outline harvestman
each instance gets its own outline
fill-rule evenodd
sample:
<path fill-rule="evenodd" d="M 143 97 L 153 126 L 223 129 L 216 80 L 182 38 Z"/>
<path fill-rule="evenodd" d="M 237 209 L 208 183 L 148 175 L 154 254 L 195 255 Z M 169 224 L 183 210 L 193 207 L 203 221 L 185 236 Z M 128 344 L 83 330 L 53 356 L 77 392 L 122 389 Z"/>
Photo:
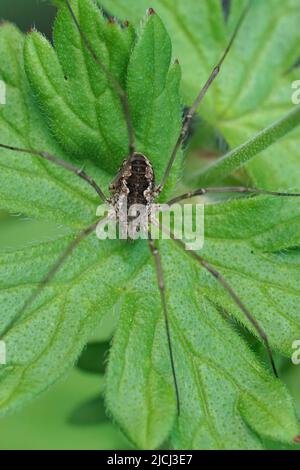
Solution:
<path fill-rule="evenodd" d="M 154 202 L 164 188 L 168 178 L 177 154 L 183 143 L 189 129 L 191 120 L 211 85 L 219 73 L 222 65 L 237 35 L 249 7 L 244 10 L 240 18 L 226 49 L 217 65 L 213 68 L 212 72 L 196 99 L 185 115 L 182 128 L 160 183 L 156 186 L 154 171 L 151 163 L 144 154 L 136 152 L 134 132 L 126 93 L 97 55 L 83 31 L 71 6 L 69 0 L 65 0 L 67 7 L 85 46 L 118 95 L 122 105 L 128 133 L 128 157 L 123 163 L 116 177 L 109 188 L 112 197 L 107 198 L 103 191 L 95 181 L 81 169 L 46 152 L 19 148 L 10 145 L 0 144 L 1 148 L 17 152 L 27 153 L 47 160 L 70 171 L 84 180 L 96 191 L 102 202 L 106 204 L 118 215 L 120 199 L 126 195 L 129 209 L 132 204 L 140 204 L 144 205 L 149 216 L 149 222 L 156 223 L 151 214 Z M 196 252 L 185 250 L 185 243 L 177 239 L 171 233 L 171 239 L 181 248 L 219 281 L 253 326 L 265 345 L 274 374 L 278 377 L 267 335 L 233 289 L 218 271 Z M 177 380 L 165 292 L 164 276 L 160 254 L 152 238 L 149 229 L 148 242 L 149 248 L 153 256 L 161 299 L 169 351 L 171 367 L 175 390 L 178 416 L 180 412 L 179 388 Z M 68 247 L 21 309 L 2 334 L 3 337 L 12 327 L 15 322 L 29 306 L 47 283 L 51 281 L 65 261 L 81 241 L 96 230 L 99 220 L 82 231 L 78 235 Z M 192 197 L 209 193 L 239 193 L 294 197 L 300 194 L 275 192 L 255 188 L 239 187 L 218 187 L 216 188 L 203 188 L 183 194 L 167 202 L 169 206 Z M 103 218 L 99 223 L 105 223 L 108 218 Z M 147 13 L 154 14 L 154 10 L 150 8 Z"/>

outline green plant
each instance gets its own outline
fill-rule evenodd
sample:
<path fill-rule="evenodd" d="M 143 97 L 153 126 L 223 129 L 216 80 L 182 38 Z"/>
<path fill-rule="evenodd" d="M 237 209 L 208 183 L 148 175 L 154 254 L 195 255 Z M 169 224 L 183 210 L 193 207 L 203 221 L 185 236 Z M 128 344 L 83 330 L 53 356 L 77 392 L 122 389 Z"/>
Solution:
<path fill-rule="evenodd" d="M 242 314 L 215 280 L 170 242 L 160 243 L 165 273 L 177 370 L 181 393 L 182 413 L 178 419 L 160 303 L 152 261 L 144 243 L 140 241 L 133 245 L 114 241 L 100 242 L 91 235 L 82 245 L 5 337 L 9 353 L 7 366 L 0 368 L 0 411 L 4 414 L 26 403 L 62 376 L 73 365 L 96 325 L 114 310 L 120 315 L 110 352 L 106 376 L 106 401 L 108 410 L 134 445 L 141 448 L 159 447 L 168 439 L 174 448 L 265 448 L 270 441 L 290 446 L 300 429 L 291 398 L 284 384 L 275 378 L 234 325 L 220 315 L 223 310 L 254 333 Z M 9 101 L 0 113 L 1 141 L 14 145 L 47 150 L 79 165 L 84 163 L 89 173 L 106 189 L 127 152 L 126 128 L 119 100 L 85 49 L 66 9 L 61 7 L 54 30 L 55 50 L 39 33 L 33 32 L 25 38 L 11 24 L 0 27 L 1 78 L 8 84 Z M 267 332 L 274 350 L 290 358 L 293 340 L 299 338 L 299 250 L 300 207 L 298 200 L 261 197 L 230 201 L 206 209 L 206 236 L 203 256 L 223 273 Z M 132 25 L 124 29 L 103 19 L 90 0 L 73 0 L 83 30 L 101 57 L 110 64 L 112 73 L 127 90 L 139 149 L 152 160 L 158 180 L 161 175 L 180 128 L 180 66 L 172 61 L 171 41 L 159 15 L 146 16 L 138 30 Z M 46 162 L 0 150 L 0 202 L 3 209 L 62 224 L 64 228 L 49 242 L 36 242 L 31 248 L 0 254 L 1 306 L 0 328 L 4 330 L 32 291 L 77 232 L 94 221 L 98 202 L 89 188 L 72 176 Z M 300 107 L 290 110 L 285 89 L 297 72 L 282 75 L 297 59 L 298 32 L 294 2 L 273 1 L 273 16 L 284 23 L 288 42 L 273 66 L 274 54 L 259 65 L 270 79 L 267 89 L 260 79 L 245 82 L 244 71 L 238 59 L 239 49 L 237 45 L 228 64 L 201 111 L 206 119 L 221 130 L 232 147 L 239 144 L 280 116 L 281 120 L 263 142 L 264 149 L 300 123 Z M 191 25 L 183 41 L 175 32 L 181 30 L 171 15 L 164 14 L 170 2 L 156 0 L 154 4 L 170 29 L 178 56 L 200 67 L 199 54 L 210 59 L 199 75 L 182 63 L 184 103 L 189 102 L 226 42 L 227 30 L 218 1 L 213 2 L 215 16 L 209 23 L 208 2 L 190 2 L 191 8 L 179 3 Z M 256 145 L 259 137 L 248 145 L 247 160 L 242 146 L 230 168 L 230 172 L 244 164 L 254 184 L 275 189 L 294 186 L 300 188 L 300 173 L 294 162 L 300 132 L 297 128 L 283 140 L 276 143 L 260 157 L 252 158 L 263 148 Z M 100 3 L 123 19 L 125 8 L 130 21 L 135 11 L 130 2 L 104 0 Z M 261 2 L 255 2 L 243 32 L 248 35 L 257 16 L 268 23 Z M 171 194 L 182 171 L 179 155 L 167 191 Z M 188 59 L 187 45 L 196 31 L 203 36 L 192 40 L 200 52 Z M 228 28 L 235 23 L 241 2 L 235 2 Z M 262 44 L 252 36 L 247 42 L 248 52 Z M 283 153 L 286 160 L 285 170 L 277 174 Z M 233 102 L 237 84 L 243 97 Z M 273 41 L 265 34 L 265 39 L 273 51 Z M 192 22 L 201 17 L 203 29 Z M 203 16 L 194 14 L 200 3 Z M 146 4 L 139 2 L 137 17 Z M 226 86 L 226 73 L 234 78 Z M 213 170 L 209 169 L 199 177 L 203 179 Z M 271 23 L 266 30 L 271 34 Z M 218 182 L 222 173 L 217 171 Z"/>

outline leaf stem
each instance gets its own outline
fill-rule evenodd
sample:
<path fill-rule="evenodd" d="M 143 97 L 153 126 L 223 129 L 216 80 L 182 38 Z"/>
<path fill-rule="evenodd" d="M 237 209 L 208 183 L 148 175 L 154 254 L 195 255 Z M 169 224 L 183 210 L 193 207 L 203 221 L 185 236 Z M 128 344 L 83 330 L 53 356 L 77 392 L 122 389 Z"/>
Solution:
<path fill-rule="evenodd" d="M 269 126 L 241 145 L 229 152 L 212 164 L 193 177 L 193 180 L 197 178 L 197 183 L 207 186 L 213 183 L 217 183 L 235 171 L 242 167 L 258 154 L 272 145 L 300 124 L 300 105 L 297 105 L 293 110 L 289 112 L 283 117 Z"/>

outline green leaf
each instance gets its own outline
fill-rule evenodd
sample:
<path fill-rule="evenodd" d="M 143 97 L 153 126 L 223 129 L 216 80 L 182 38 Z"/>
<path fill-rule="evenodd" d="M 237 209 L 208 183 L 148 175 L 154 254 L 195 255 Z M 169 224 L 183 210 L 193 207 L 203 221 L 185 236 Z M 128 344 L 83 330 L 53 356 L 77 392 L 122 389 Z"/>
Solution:
<path fill-rule="evenodd" d="M 216 128 L 220 130 L 232 149 L 237 147 L 293 109 L 291 98 L 293 91 L 291 86 L 293 81 L 299 79 L 299 69 L 292 68 L 299 59 L 300 32 L 299 28 L 300 16 L 298 0 L 271 0 L 267 2 L 252 0 L 250 10 L 218 78 L 212 86 L 200 108 L 199 113 Z M 168 29 L 176 55 L 182 67 L 182 89 L 185 103 L 191 103 L 195 98 L 223 53 L 243 8 L 248 0 L 231 1 L 230 14 L 226 23 L 223 15 L 220 0 L 189 1 L 153 0 L 151 4 L 162 18 Z M 280 142 L 258 156 L 245 166 L 252 185 L 272 189 L 280 187 L 300 187 L 299 154 L 300 129 L 297 129 Z M 136 23 L 140 22 L 140 17 L 149 5 L 146 0 L 141 0 L 137 3 L 133 0 L 97 0 L 106 10 L 122 19 L 128 18 Z"/>
<path fill-rule="evenodd" d="M 125 121 L 119 98 L 87 50 L 73 22 L 70 22 L 70 14 L 67 8 L 63 6 L 58 15 L 54 30 L 55 51 L 44 37 L 37 32 L 28 36 L 25 46 L 25 67 L 31 87 L 54 135 L 68 154 L 81 159 L 88 157 L 97 162 L 113 178 L 128 152 L 128 141 Z M 119 25 L 105 20 L 90 0 L 83 0 L 74 3 L 74 10 L 90 43 L 99 57 L 127 92 L 133 119 L 133 123 L 140 150 L 147 153 L 154 165 L 158 178 L 162 176 L 165 160 L 161 157 L 170 155 L 174 144 L 174 136 L 179 133 L 180 123 L 178 88 L 180 79 L 180 67 L 176 64 L 170 68 L 171 56 L 171 44 L 167 32 L 158 16 L 148 16 L 133 49 L 135 34 L 132 27 L 121 29 Z M 178 177 L 178 163 L 173 172 L 173 187 Z M 164 133 L 161 128 L 161 119 L 164 119 Z"/>
<path fill-rule="evenodd" d="M 160 302 L 155 293 L 155 273 L 147 266 L 138 278 L 133 280 L 130 289 L 123 301 L 118 329 L 114 338 L 108 369 L 108 403 L 128 437 L 144 448 L 156 446 L 167 435 L 162 423 L 171 425 L 172 416 L 176 423 L 172 436 L 173 445 L 177 448 L 235 448 L 250 449 L 264 447 L 260 438 L 276 439 L 287 444 L 299 432 L 291 401 L 283 384 L 271 375 L 250 350 L 245 342 L 220 315 L 218 310 L 221 306 L 245 324 L 244 316 L 231 301 L 224 289 L 184 253 L 165 242 L 160 244 L 165 272 L 173 340 L 180 392 L 182 411 L 177 421 L 164 325 L 159 313 Z M 276 252 L 299 243 L 299 206 L 269 198 L 237 201 L 210 207 L 206 211 L 206 240 L 203 254 L 228 280 L 267 332 L 273 348 L 290 357 L 292 340 L 300 335 L 298 307 L 299 298 L 299 254 L 293 252 L 283 255 Z M 145 434 L 140 433 L 146 420 Z M 168 401 L 163 392 L 169 390 Z M 254 332 L 248 322 L 247 327 Z"/>
<path fill-rule="evenodd" d="M 79 404 L 85 402 L 89 397 L 96 396 L 99 391 L 99 378 L 81 373 L 75 369 L 61 383 L 57 384 L 47 393 L 21 411 L 7 416 L 1 420 L 1 427 L 2 431 L 0 448 L 9 450 L 18 448 L 24 450 L 28 449 L 43 450 L 73 450 L 128 449 L 128 443 L 121 435 L 117 427 L 111 423 L 105 422 L 87 426 L 71 426 L 68 421 L 68 417 L 72 414 L 73 410 L 78 409 Z"/>
<path fill-rule="evenodd" d="M 62 7 L 59 12 L 54 29 L 54 50 L 48 41 L 40 33 L 33 33 L 28 36 L 25 45 L 25 69 L 32 89 L 54 135 L 68 154 L 83 159 L 90 158 L 97 162 L 101 161 L 101 167 L 111 174 L 116 172 L 121 161 L 126 156 L 127 133 L 120 101 L 109 85 L 100 68 L 95 66 L 94 61 L 84 45 L 74 23 L 70 19 L 68 8 Z M 133 40 L 133 32 L 131 28 L 122 30 L 117 24 L 108 23 L 100 14 L 90 0 L 83 0 L 78 3 L 73 1 L 74 9 L 89 40 L 99 57 L 116 77 L 124 87 L 130 51 Z M 112 43 L 116 47 L 108 48 Z"/>
<path fill-rule="evenodd" d="M 56 50 L 35 31 L 27 36 L 24 52 L 26 76 L 23 67 L 23 37 L 13 26 L 5 25 L 0 28 L 0 42 L 1 54 L 4 58 L 0 75 L 7 85 L 8 104 L 0 110 L 1 141 L 12 145 L 48 151 L 83 166 L 105 189 L 126 154 L 127 141 L 123 114 L 117 97 L 84 50 L 73 23 L 63 8 L 59 13 L 55 28 Z M 24 404 L 65 374 L 74 363 L 92 331 L 104 316 L 117 306 L 119 296 L 138 267 L 148 259 L 148 248 L 143 244 L 135 250 L 123 243 L 103 243 L 99 249 L 96 237 L 91 235 L 65 265 L 52 283 L 46 287 L 40 296 L 4 338 L 7 344 L 8 360 L 6 367 L 1 366 L 1 380 L 0 413 L 4 413 Z M 64 228 L 51 235 L 51 241 L 35 241 L 33 246 L 1 252 L 1 299 L 2 309 L 0 327 L 3 332 L 28 297 L 81 228 L 95 220 L 97 200 L 89 187 L 75 177 L 48 163 L 29 156 L 1 150 L 0 196 L 1 206 L 10 211 L 17 211 L 58 223 L 64 222 Z M 158 16 L 148 16 L 141 28 L 130 59 L 129 49 L 135 36 L 132 28 L 125 30 L 104 20 L 89 0 L 81 0 L 72 4 L 78 13 L 80 9 L 82 27 L 93 34 L 96 23 L 99 31 L 98 43 L 93 35 L 97 52 L 110 55 L 110 63 L 119 80 L 134 91 L 129 96 L 131 105 L 141 110 L 139 99 L 143 99 L 131 82 L 130 70 L 140 67 L 140 62 L 145 59 L 139 43 L 144 43 L 157 64 L 153 74 L 156 81 L 149 92 L 152 99 L 149 103 L 151 116 L 144 128 L 145 117 L 135 122 L 136 133 L 144 142 L 145 151 L 153 162 L 158 176 L 162 173 L 163 163 L 159 145 L 163 145 L 165 163 L 175 143 L 180 125 L 180 103 L 178 91 L 180 73 L 178 65 L 170 67 L 171 53 L 167 33 Z M 105 145 L 111 137 L 114 148 L 109 155 L 105 149 L 93 154 L 92 134 L 86 135 L 86 120 L 98 113 L 94 132 L 99 146 L 103 140 L 100 129 L 105 129 Z M 164 38 L 170 49 L 162 51 L 156 44 Z M 157 137 L 155 143 L 145 141 L 148 133 Z M 160 117 L 165 115 L 164 129 L 156 124 Z M 118 119 L 124 131 L 117 128 Z M 80 117 L 74 118 L 74 108 Z M 116 150 L 121 140 L 122 150 Z M 70 41 L 66 41 L 66 34 L 70 34 Z M 125 81 L 126 66 L 129 74 Z M 123 42 L 123 49 L 116 48 Z M 164 65 L 163 72 L 157 68 Z M 95 158 L 93 163 L 87 157 Z"/>
<path fill-rule="evenodd" d="M 200 172 L 194 175 L 194 179 L 198 182 L 199 185 L 210 185 L 214 183 L 217 183 L 242 167 L 254 157 L 284 136 L 293 129 L 300 124 L 300 106 L 297 106 L 281 119 L 259 133 L 245 143 L 234 149 Z"/>
<path fill-rule="evenodd" d="M 129 102 L 131 106 L 133 122 L 139 150 L 149 156 L 154 165 L 157 181 L 161 179 L 168 159 L 175 144 L 174 136 L 179 136 L 181 122 L 180 115 L 180 103 L 178 99 L 178 92 L 181 76 L 179 64 L 175 63 L 170 69 L 171 55 L 172 50 L 170 39 L 163 24 L 157 15 L 150 15 L 132 53 L 128 70 L 128 90 Z M 180 155 L 167 185 L 173 187 L 180 174 Z"/>
<path fill-rule="evenodd" d="M 290 396 L 282 382 L 273 377 L 268 364 L 264 364 L 230 322 L 218 314 L 224 311 L 255 333 L 223 288 L 193 260 L 170 241 L 159 242 L 164 268 L 173 345 L 180 393 L 181 415 L 177 417 L 174 388 L 154 264 L 145 241 L 130 243 L 118 241 L 100 241 L 92 234 L 80 246 L 52 281 L 4 338 L 7 344 L 8 363 L 0 368 L 0 413 L 4 414 L 23 405 L 64 375 L 74 364 L 96 326 L 108 315 L 120 314 L 109 357 L 106 381 L 106 401 L 109 411 L 133 444 L 139 448 L 157 448 L 170 439 L 174 448 L 228 449 L 233 448 L 264 448 L 266 440 L 290 444 L 299 432 L 299 425 Z M 8 105 L 0 110 L 1 138 L 4 142 L 51 151 L 79 165 L 86 164 L 86 170 L 105 188 L 126 154 L 127 140 L 123 114 L 116 94 L 85 51 L 71 20 L 61 8 L 55 28 L 55 50 L 39 34 L 33 33 L 27 37 L 25 48 L 25 75 L 22 60 L 23 36 L 11 26 L 0 27 L 0 51 L 5 60 L 0 68 L 0 76 L 8 85 Z M 290 357 L 293 340 L 299 338 L 299 251 L 293 248 L 299 246 L 300 207 L 298 201 L 275 198 L 256 198 L 229 202 L 207 207 L 205 248 L 201 254 L 225 276 L 268 334 L 272 349 Z M 97 200 L 89 188 L 75 177 L 36 159 L 2 150 L 0 154 L 0 203 L 5 208 L 63 224 L 48 241 L 34 240 L 33 246 L 0 251 L 0 333 L 15 318 L 19 309 L 79 230 L 95 220 Z M 101 57 L 112 69 L 127 91 L 139 148 L 150 158 L 159 178 L 176 141 L 180 127 L 179 68 L 177 64 L 172 65 L 169 36 L 158 15 L 148 15 L 136 33 L 105 22 L 89 0 L 72 1 L 82 26 Z M 169 188 L 170 193 L 179 174 L 180 161 L 179 157 Z M 217 1 L 215 25 L 223 17 Z M 200 48 L 211 46 L 207 35 Z M 225 38 L 225 25 L 217 34 Z M 208 27 L 203 16 L 203 35 Z M 201 2 L 202 8 L 207 8 L 207 2 Z"/>
<path fill-rule="evenodd" d="M 88 344 L 82 352 L 78 360 L 77 365 L 78 368 L 83 371 L 96 374 L 104 374 L 106 367 L 107 356 L 109 349 L 109 343 L 104 342 L 92 342 Z"/>

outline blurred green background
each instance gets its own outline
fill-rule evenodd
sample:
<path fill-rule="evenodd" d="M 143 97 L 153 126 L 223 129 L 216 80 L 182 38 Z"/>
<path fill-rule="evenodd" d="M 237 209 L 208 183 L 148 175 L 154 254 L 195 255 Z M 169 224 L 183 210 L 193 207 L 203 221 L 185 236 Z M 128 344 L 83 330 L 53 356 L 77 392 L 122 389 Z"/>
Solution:
<path fill-rule="evenodd" d="M 24 409 L 0 420 L 0 450 L 20 449 L 121 449 L 128 448 L 128 443 L 117 428 L 112 425 L 104 414 L 102 401 L 99 396 L 103 384 L 103 380 L 100 374 L 91 374 L 75 368 L 63 381 L 56 385 Z M 34 26 L 51 38 L 52 25 L 55 14 L 55 9 L 48 1 L 30 0 L 0 0 L 0 20 L 8 20 L 14 23 L 25 32 Z M 0 249 L 7 248 L 18 243 L 23 245 L 34 239 L 49 236 L 52 230 L 57 230 L 57 227 L 49 227 L 17 216 L 4 214 L 0 212 Z M 101 335 L 96 333 L 93 339 L 99 339 L 109 337 L 108 333 L 101 328 Z M 108 323 L 107 330 L 111 329 Z"/>

